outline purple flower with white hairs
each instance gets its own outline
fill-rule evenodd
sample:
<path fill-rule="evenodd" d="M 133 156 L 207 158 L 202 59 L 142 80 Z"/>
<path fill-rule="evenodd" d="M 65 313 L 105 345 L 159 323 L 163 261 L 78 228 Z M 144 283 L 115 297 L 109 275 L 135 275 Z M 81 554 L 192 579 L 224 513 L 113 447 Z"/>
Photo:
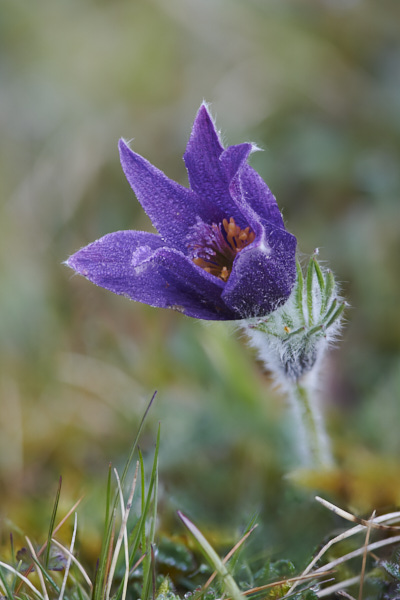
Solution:
<path fill-rule="evenodd" d="M 247 163 L 248 155 L 256 148 L 248 142 L 224 149 L 205 104 L 198 111 L 184 157 L 190 184 L 188 189 L 171 180 L 141 156 L 133 152 L 122 139 L 119 144 L 122 167 L 129 183 L 159 234 L 128 230 L 111 233 L 83 248 L 70 257 L 66 264 L 92 282 L 113 292 L 152 306 L 173 309 L 192 317 L 209 320 L 233 320 L 266 316 L 288 300 L 296 279 L 295 237 L 286 231 L 274 197 L 262 179 Z"/>

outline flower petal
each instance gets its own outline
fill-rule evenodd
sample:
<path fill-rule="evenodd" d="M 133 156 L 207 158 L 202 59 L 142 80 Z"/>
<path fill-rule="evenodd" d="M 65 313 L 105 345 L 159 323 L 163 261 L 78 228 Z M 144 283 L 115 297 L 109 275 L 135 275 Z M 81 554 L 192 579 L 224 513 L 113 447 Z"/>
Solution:
<path fill-rule="evenodd" d="M 224 283 L 198 267 L 180 252 L 174 249 L 165 247 L 161 238 L 155 234 L 133 231 L 119 231 L 105 236 L 74 254 L 67 262 L 69 266 L 94 283 L 113 292 L 156 307 L 173 309 L 195 318 L 214 320 L 232 320 L 240 316 L 227 307 L 221 299 L 221 293 Z"/>
<path fill-rule="evenodd" d="M 244 199 L 251 207 L 256 214 L 262 219 L 279 227 L 284 228 L 283 219 L 275 198 L 266 184 L 260 176 L 250 165 L 245 164 L 240 172 L 240 183 Z"/>
<path fill-rule="evenodd" d="M 238 155 L 244 150 L 239 146 L 233 148 L 238 148 L 237 155 L 231 157 L 230 163 L 223 159 L 224 151 L 210 115 L 205 105 L 201 105 L 195 120 L 190 138 L 184 155 L 184 159 L 188 173 L 191 189 L 198 194 L 207 209 L 207 218 L 202 218 L 206 223 L 221 222 L 223 218 L 232 217 L 240 221 L 240 216 L 230 196 L 229 187 L 234 163 L 236 163 L 236 170 L 245 158 Z"/>
<path fill-rule="evenodd" d="M 202 195 L 206 192 L 208 197 L 212 198 L 213 184 L 219 185 L 225 178 L 224 171 L 220 163 L 219 158 L 223 151 L 223 148 L 211 117 L 204 103 L 200 108 L 196 116 L 184 156 L 184 160 L 188 171 L 190 185 L 192 189 Z"/>
<path fill-rule="evenodd" d="M 265 229 L 269 230 L 271 225 L 284 229 L 284 225 L 282 217 L 274 197 L 265 183 L 257 173 L 244 161 L 238 169 L 229 186 L 230 194 L 232 201 L 240 212 L 245 222 L 249 225 L 256 235 L 258 244 L 266 244 Z"/>
<path fill-rule="evenodd" d="M 67 265 L 97 285 L 122 295 L 126 294 L 126 279 L 131 270 L 137 267 L 151 257 L 157 249 L 164 247 L 164 243 L 160 236 L 151 233 L 127 230 L 108 234 L 76 252 L 66 261 Z"/>
<path fill-rule="evenodd" d="M 253 244 L 241 251 L 235 259 L 231 275 L 222 294 L 222 299 L 232 310 L 241 314 L 242 318 L 247 318 L 263 316 L 275 310 L 286 301 L 290 294 L 294 284 L 296 276 L 295 260 L 296 238 L 283 229 L 272 227 L 265 235 L 266 243 Z"/>
<path fill-rule="evenodd" d="M 196 215 L 204 216 L 204 208 L 197 195 L 190 190 L 169 179 L 166 175 L 141 156 L 132 151 L 122 139 L 119 144 L 121 164 L 127 179 L 146 213 L 161 236 L 169 245 L 183 251 L 186 251 L 186 236 L 188 231 L 194 224 Z"/>
<path fill-rule="evenodd" d="M 224 149 L 221 144 L 213 122 L 206 106 L 203 104 L 200 108 L 195 119 L 189 141 L 183 158 L 188 172 L 190 187 L 200 196 L 207 207 L 208 218 L 203 220 L 209 223 L 219 223 L 225 218 L 233 217 L 238 224 L 246 226 L 240 213 L 230 195 L 229 188 L 232 179 L 242 167 L 251 151 L 252 145 L 246 143 Z"/>
<path fill-rule="evenodd" d="M 250 226 L 258 238 L 260 244 L 264 236 L 260 216 L 256 212 L 248 201 L 251 197 L 252 191 L 247 189 L 242 183 L 241 176 L 242 172 L 250 166 L 246 162 L 252 149 L 252 145 L 248 143 L 228 147 L 221 156 L 221 161 L 224 165 L 229 181 L 229 192 L 231 207 L 230 211 L 232 216 L 234 216 L 236 223 L 242 227 Z"/>
<path fill-rule="evenodd" d="M 228 181 L 229 183 L 246 162 L 253 148 L 252 144 L 248 143 L 243 143 L 237 145 L 229 146 L 221 155 L 220 160 L 223 166 L 227 176 Z"/>

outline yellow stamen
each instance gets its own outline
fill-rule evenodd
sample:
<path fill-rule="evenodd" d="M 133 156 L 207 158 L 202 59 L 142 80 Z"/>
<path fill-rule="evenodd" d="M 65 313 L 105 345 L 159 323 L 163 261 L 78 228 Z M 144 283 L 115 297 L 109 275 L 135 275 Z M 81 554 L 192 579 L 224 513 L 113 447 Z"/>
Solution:
<path fill-rule="evenodd" d="M 224 266 L 223 267 L 219 276 L 223 281 L 227 281 L 229 277 L 230 273 L 227 268 L 228 267 Z"/>
<path fill-rule="evenodd" d="M 215 234 L 214 239 L 203 244 L 199 243 L 194 246 L 197 252 L 204 250 L 203 257 L 198 256 L 193 259 L 194 263 L 209 273 L 221 279 L 225 282 L 229 279 L 235 257 L 238 253 L 255 240 L 255 234 L 248 226 L 242 230 L 237 224 L 232 216 L 229 221 L 225 218 L 219 226 L 214 223 L 209 227 Z"/>

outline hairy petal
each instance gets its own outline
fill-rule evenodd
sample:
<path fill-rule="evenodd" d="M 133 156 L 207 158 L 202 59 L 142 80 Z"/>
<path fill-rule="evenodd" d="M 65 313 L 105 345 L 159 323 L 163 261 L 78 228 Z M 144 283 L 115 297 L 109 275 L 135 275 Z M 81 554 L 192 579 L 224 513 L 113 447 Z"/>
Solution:
<path fill-rule="evenodd" d="M 128 181 L 145 211 L 162 238 L 171 246 L 184 251 L 186 247 L 185 237 L 189 228 L 195 223 L 195 215 L 205 216 L 203 204 L 195 193 L 171 180 L 161 171 L 155 167 L 145 159 L 131 150 L 124 141 L 120 140 L 119 145 L 121 164 Z"/>
<path fill-rule="evenodd" d="M 246 158 L 247 147 L 246 143 L 236 147 L 237 151 L 227 155 L 221 144 L 213 122 L 205 105 L 201 105 L 195 120 L 190 138 L 184 155 L 184 159 L 188 173 L 191 189 L 199 195 L 207 208 L 207 216 L 204 220 L 208 222 L 221 222 L 223 218 L 231 217 L 240 222 L 240 215 L 232 202 L 229 191 L 230 180 L 235 172 Z"/>
<path fill-rule="evenodd" d="M 283 220 L 275 198 L 264 181 L 260 176 L 250 165 L 246 164 L 240 172 L 240 182 L 244 201 L 259 215 L 259 218 L 273 224 L 278 227 L 284 228 Z"/>
<path fill-rule="evenodd" d="M 252 209 L 247 203 L 240 184 L 240 174 L 247 165 L 247 160 L 253 146 L 249 143 L 244 143 L 234 146 L 228 147 L 222 154 L 220 159 L 226 173 L 228 182 L 229 206 L 229 216 L 233 216 L 237 224 L 244 228 L 250 224 L 254 230 L 255 222 L 259 222 L 259 219 Z M 253 216 L 249 221 L 249 212 Z"/>
<path fill-rule="evenodd" d="M 221 154 L 220 161 L 223 166 L 229 183 L 238 172 L 245 164 L 252 150 L 252 146 L 249 142 L 236 145 L 230 146 Z"/>
<path fill-rule="evenodd" d="M 215 320 L 229 320 L 238 318 L 237 314 L 225 305 L 221 299 L 223 282 L 203 271 L 179 251 L 164 246 L 161 238 L 155 234 L 133 231 L 119 231 L 105 236 L 74 254 L 67 262 L 69 266 L 97 285 L 134 300 L 157 307 L 173 309 L 195 318 Z"/>
<path fill-rule="evenodd" d="M 231 275 L 222 294 L 223 301 L 233 310 L 241 314 L 242 318 L 247 318 L 265 315 L 275 310 L 286 301 L 290 294 L 294 284 L 296 275 L 295 260 L 296 238 L 284 230 L 272 227 L 265 237 L 266 241 L 259 244 L 255 243 L 241 251 L 235 259 Z"/>
<path fill-rule="evenodd" d="M 184 160 L 188 171 L 190 185 L 192 189 L 200 194 L 208 193 L 207 195 L 212 197 L 213 193 L 213 184 L 220 184 L 225 178 L 224 172 L 221 166 L 219 159 L 223 149 L 213 122 L 205 105 L 202 105 L 197 113 L 186 149 L 184 156 Z"/>
<path fill-rule="evenodd" d="M 105 288 L 117 294 L 127 295 L 126 287 L 132 283 L 127 281 L 132 270 L 147 260 L 159 249 L 165 245 L 161 237 L 155 234 L 145 232 L 125 230 L 127 231 L 119 231 L 108 234 L 76 252 L 66 261 L 67 265 L 97 285 Z"/>

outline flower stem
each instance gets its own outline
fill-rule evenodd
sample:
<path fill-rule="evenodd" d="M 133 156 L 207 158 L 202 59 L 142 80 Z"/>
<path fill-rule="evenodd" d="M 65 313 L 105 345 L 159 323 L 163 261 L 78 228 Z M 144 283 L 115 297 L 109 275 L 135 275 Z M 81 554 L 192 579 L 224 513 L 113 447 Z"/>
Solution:
<path fill-rule="evenodd" d="M 319 410 L 316 393 L 306 376 L 292 384 L 290 393 L 293 409 L 297 418 L 298 424 L 298 436 L 299 452 L 303 460 L 304 466 L 312 468 L 328 468 L 333 466 L 333 461 L 329 445 L 329 440 L 325 430 L 323 420 Z"/>

